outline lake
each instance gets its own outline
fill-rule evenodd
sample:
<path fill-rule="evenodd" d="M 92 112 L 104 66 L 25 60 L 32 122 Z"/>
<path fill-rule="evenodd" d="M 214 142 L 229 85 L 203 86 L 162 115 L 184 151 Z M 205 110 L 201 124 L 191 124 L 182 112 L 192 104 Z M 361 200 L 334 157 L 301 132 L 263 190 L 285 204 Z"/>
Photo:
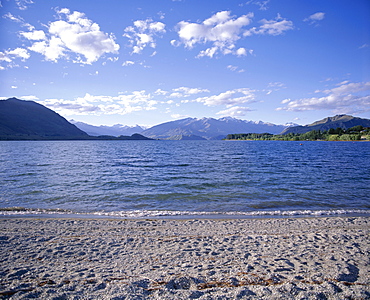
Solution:
<path fill-rule="evenodd" d="M 0 141 L 0 176 L 1 183 L 0 202 L 0 215 L 34 215 L 83 214 L 98 216 L 141 217 L 162 216 L 218 215 L 256 216 L 370 214 L 370 142 L 309 142 L 259 141 Z"/>

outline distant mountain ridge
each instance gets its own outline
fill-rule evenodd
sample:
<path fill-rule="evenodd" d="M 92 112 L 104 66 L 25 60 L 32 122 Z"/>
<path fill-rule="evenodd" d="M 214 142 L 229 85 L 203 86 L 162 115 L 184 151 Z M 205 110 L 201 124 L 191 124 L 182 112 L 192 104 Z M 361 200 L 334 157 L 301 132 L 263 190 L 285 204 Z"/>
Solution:
<path fill-rule="evenodd" d="M 140 133 L 144 131 L 144 130 L 145 129 L 138 125 L 134 126 L 129 126 L 118 124 L 111 126 L 104 126 L 106 125 L 96 126 L 77 121 L 71 120 L 70 121 L 70 122 L 91 136 L 95 136 L 108 135 L 112 136 L 131 135 L 136 133 Z"/>
<path fill-rule="evenodd" d="M 198 118 L 187 118 L 160 124 L 143 131 L 141 134 L 151 138 L 160 139 L 184 139 L 204 139 L 211 140 L 213 139 L 220 140 L 226 137 L 230 132 L 235 133 L 248 133 L 252 132 L 259 133 L 266 133 L 264 132 L 275 134 L 281 133 L 281 132 L 290 125 L 277 125 L 269 123 L 261 122 L 246 121 L 229 117 L 219 119 L 209 118 L 196 119 Z"/>
<path fill-rule="evenodd" d="M 313 130 L 326 131 L 332 129 L 341 128 L 345 130 L 355 126 L 359 126 L 360 125 L 364 127 L 370 127 L 370 119 L 366 119 L 352 116 L 348 115 L 337 115 L 333 117 L 328 117 L 308 125 L 300 126 L 295 126 L 287 128 L 281 134 L 287 134 L 291 133 L 302 134 Z"/>
<path fill-rule="evenodd" d="M 16 98 L 8 98 L 10 99 L 0 101 L 0 139 L 12 139 L 16 138 L 21 139 L 67 139 L 86 138 L 89 136 L 85 132 L 79 129 L 74 125 L 70 123 L 64 118 L 55 112 L 36 102 L 20 100 Z"/>

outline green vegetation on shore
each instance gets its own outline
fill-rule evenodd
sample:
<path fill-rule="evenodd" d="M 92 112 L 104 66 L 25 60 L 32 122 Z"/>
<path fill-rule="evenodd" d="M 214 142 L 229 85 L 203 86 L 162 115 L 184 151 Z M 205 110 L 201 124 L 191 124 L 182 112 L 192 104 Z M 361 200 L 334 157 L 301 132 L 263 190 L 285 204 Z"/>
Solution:
<path fill-rule="evenodd" d="M 370 140 L 370 128 L 365 128 L 362 126 L 355 126 L 346 130 L 341 128 L 331 129 L 326 131 L 314 130 L 301 134 L 297 133 L 279 134 L 275 135 L 268 133 L 258 133 L 236 134 L 229 134 L 226 136 L 226 140 L 270 140 L 293 141 L 307 141 L 305 140 L 314 141 L 318 140 L 325 141 L 351 141 L 366 140 Z"/>

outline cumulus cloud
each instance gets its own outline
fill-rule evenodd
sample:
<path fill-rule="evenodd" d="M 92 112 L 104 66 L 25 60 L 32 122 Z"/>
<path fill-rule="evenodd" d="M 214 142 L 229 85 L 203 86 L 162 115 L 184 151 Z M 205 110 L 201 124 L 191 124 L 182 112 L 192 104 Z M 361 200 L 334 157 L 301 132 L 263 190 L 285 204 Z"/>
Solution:
<path fill-rule="evenodd" d="M 247 107 L 234 106 L 224 110 L 220 111 L 215 114 L 219 115 L 224 116 L 238 117 L 245 116 L 247 112 L 250 112 L 251 110 L 251 109 Z"/>
<path fill-rule="evenodd" d="M 330 110 L 336 113 L 358 113 L 368 111 L 370 111 L 370 82 L 351 83 L 343 82 L 337 87 L 322 91 L 325 96 L 300 99 L 296 100 L 286 99 L 281 102 L 286 106 L 277 108 L 277 110 L 297 111 L 318 110 Z"/>
<path fill-rule="evenodd" d="M 136 91 L 129 93 L 123 93 L 116 96 L 111 96 L 103 95 L 97 96 L 86 93 L 84 97 L 78 97 L 72 100 L 64 99 L 48 99 L 38 102 L 63 115 L 91 115 L 114 114 L 119 114 L 124 115 L 135 111 L 150 110 L 155 110 L 157 103 L 150 94 L 143 90 L 141 91 Z"/>
<path fill-rule="evenodd" d="M 33 42 L 29 49 L 44 55 L 46 60 L 57 62 L 61 57 L 69 59 L 71 54 L 76 57 L 73 61 L 77 63 L 91 64 L 97 60 L 106 53 L 117 53 L 119 49 L 119 45 L 115 43 L 113 35 L 109 35 L 101 31 L 99 25 L 86 18 L 85 14 L 77 11 L 71 12 L 66 7 L 57 12 L 62 19 L 48 24 L 48 33 L 41 30 L 34 30 L 27 32 L 20 32 L 23 37 Z"/>
<path fill-rule="evenodd" d="M 27 60 L 30 56 L 30 55 L 26 49 L 22 48 L 16 48 L 12 50 L 5 50 L 4 52 L 0 52 L 0 61 L 1 65 L 0 66 L 0 70 L 4 70 L 8 68 L 12 68 L 18 66 L 15 62 L 18 58 L 22 61 L 23 61 Z"/>
<path fill-rule="evenodd" d="M 35 31 L 25 32 L 21 32 L 20 34 L 24 37 L 29 40 L 45 40 L 47 39 L 44 31 L 40 30 L 33 30 Z"/>
<path fill-rule="evenodd" d="M 231 90 L 221 93 L 217 95 L 213 95 L 208 97 L 201 97 L 196 99 L 195 101 L 198 102 L 202 103 L 208 106 L 212 106 L 223 105 L 230 106 L 238 104 L 248 103 L 253 102 L 255 98 L 255 94 L 254 93 L 255 91 L 248 88 L 240 88 L 242 89 L 237 89 Z"/>
<path fill-rule="evenodd" d="M 172 40 L 171 44 L 176 47 L 182 44 L 187 48 L 191 49 L 198 44 L 209 44 L 212 46 L 200 51 L 197 57 L 213 57 L 220 53 L 224 55 L 231 54 L 238 56 L 245 56 L 253 53 L 253 50 L 249 50 L 243 47 L 237 48 L 237 42 L 243 37 L 250 36 L 255 34 L 276 35 L 280 35 L 289 30 L 293 29 L 293 22 L 283 18 L 279 14 L 274 20 L 268 20 L 264 19 L 260 21 L 261 26 L 248 29 L 244 28 L 251 23 L 255 14 L 251 13 L 238 17 L 230 15 L 230 11 L 222 11 L 215 14 L 201 23 L 194 23 L 182 21 L 177 24 L 177 31 L 180 41 Z"/>
<path fill-rule="evenodd" d="M 271 20 L 264 19 L 259 22 L 262 24 L 260 27 L 254 27 L 244 32 L 244 36 L 250 36 L 254 34 L 271 35 L 275 36 L 283 34 L 286 31 L 294 29 L 293 22 L 283 18 L 282 18 L 279 13 L 278 15 L 275 19 Z"/>
<path fill-rule="evenodd" d="M 319 21 L 323 20 L 325 16 L 325 13 L 321 12 L 316 12 L 318 13 L 313 14 L 303 20 L 306 22 L 309 22 L 311 24 L 315 24 Z"/>
<path fill-rule="evenodd" d="M 146 47 L 156 48 L 156 43 L 154 37 L 159 34 L 166 32 L 165 28 L 165 24 L 161 22 L 154 22 L 151 18 L 146 20 L 138 20 L 134 22 L 134 26 L 130 26 L 125 28 L 123 36 L 129 38 L 131 45 L 132 49 L 133 49 L 132 53 L 140 54 Z"/>
<path fill-rule="evenodd" d="M 241 37 L 242 28 L 250 24 L 253 17 L 253 13 L 241 16 L 237 18 L 230 15 L 230 11 L 222 11 L 215 14 L 201 23 L 193 23 L 182 21 L 178 23 L 178 35 L 180 39 L 180 42 L 174 40 L 170 43 L 176 47 L 182 43 L 188 48 L 192 48 L 197 44 L 204 44 L 209 43 L 213 46 L 201 51 L 198 55 L 198 57 L 207 56 L 212 58 L 215 55 L 220 52 L 223 54 L 232 54 L 240 56 L 247 54 L 247 50 L 243 48 L 236 49 L 236 43 Z"/>

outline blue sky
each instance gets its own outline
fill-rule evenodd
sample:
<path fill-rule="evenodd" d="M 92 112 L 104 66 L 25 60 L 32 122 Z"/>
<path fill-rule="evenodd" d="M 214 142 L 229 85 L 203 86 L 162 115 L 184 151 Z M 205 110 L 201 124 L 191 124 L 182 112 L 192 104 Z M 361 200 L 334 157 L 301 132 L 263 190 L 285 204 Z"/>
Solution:
<path fill-rule="evenodd" d="M 245 120 L 262 121 L 280 124 L 291 122 L 306 124 L 335 114 L 349 114 L 370 119 L 370 1 L 366 0 L 263 0 L 160 0 L 156 1 L 142 0 L 129 1 L 113 0 L 100 1 L 82 0 L 77 1 L 57 0 L 1 0 L 0 15 L 0 97 L 4 99 L 15 96 L 22 99 L 35 101 L 52 109 L 65 117 L 95 125 L 136 124 L 148 126 L 185 117 L 211 117 L 218 118 L 229 116 Z"/>

